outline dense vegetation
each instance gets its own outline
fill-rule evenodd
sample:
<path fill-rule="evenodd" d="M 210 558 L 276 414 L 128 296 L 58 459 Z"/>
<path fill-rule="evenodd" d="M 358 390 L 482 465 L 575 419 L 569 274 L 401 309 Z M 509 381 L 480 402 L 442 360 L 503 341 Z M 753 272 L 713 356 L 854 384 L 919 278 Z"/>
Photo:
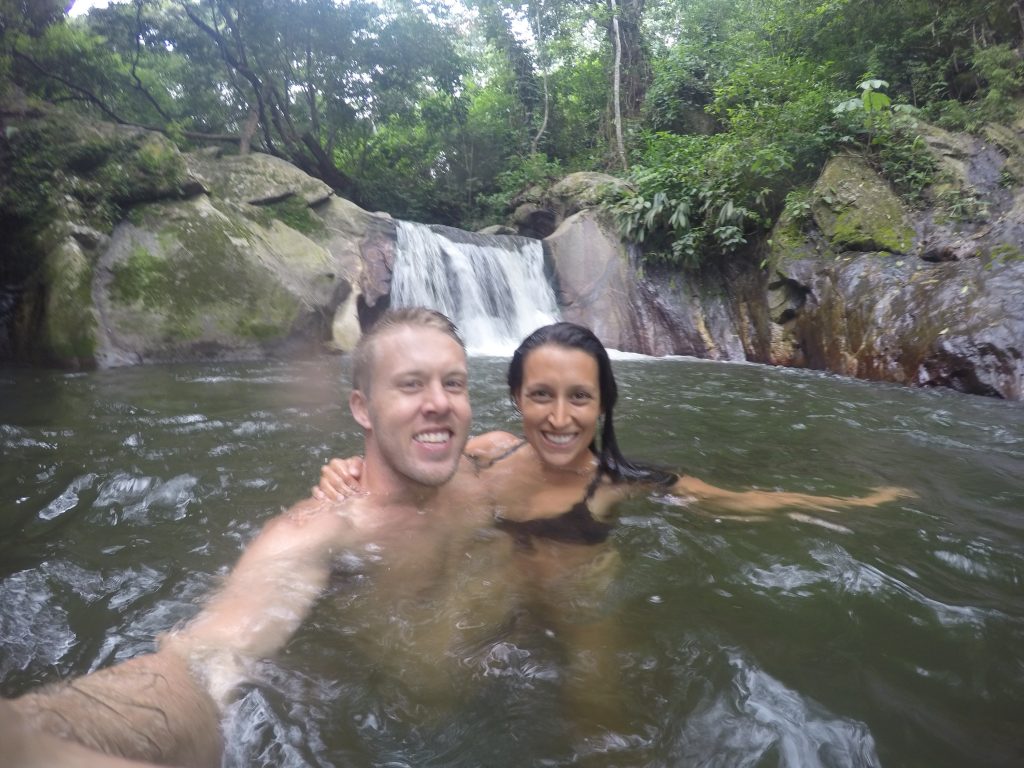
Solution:
<path fill-rule="evenodd" d="M 250 146 L 288 159 L 364 207 L 402 217 L 470 228 L 500 220 L 521 190 L 575 170 L 602 170 L 629 177 L 632 189 L 609 202 L 627 235 L 644 243 L 648 257 L 685 265 L 738 250 L 789 205 L 797 215 L 806 203 L 806 189 L 830 154 L 848 146 L 866 152 L 912 202 L 934 172 L 919 148 L 905 111 L 947 127 L 970 130 L 1008 115 L 1024 81 L 1020 47 L 1024 28 L 1024 0 L 664 0 L 657 4 L 636 0 L 469 0 L 465 5 L 422 0 L 132 0 L 68 20 L 56 0 L 0 0 L 0 89 L 78 109 L 107 120 L 156 128 L 185 148 L 215 143 L 232 152 Z"/>

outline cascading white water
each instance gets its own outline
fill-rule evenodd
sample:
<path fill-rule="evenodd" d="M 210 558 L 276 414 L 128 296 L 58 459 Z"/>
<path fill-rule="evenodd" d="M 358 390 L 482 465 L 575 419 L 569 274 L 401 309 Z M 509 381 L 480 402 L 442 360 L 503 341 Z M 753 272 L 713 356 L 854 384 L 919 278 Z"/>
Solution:
<path fill-rule="evenodd" d="M 397 252 L 392 276 L 391 303 L 393 307 L 426 306 L 443 312 L 458 325 L 470 354 L 508 356 L 528 334 L 540 326 L 557 321 L 560 317 L 553 290 L 544 274 L 542 245 L 539 241 L 523 237 L 482 235 L 445 227 L 399 221 L 397 229 Z"/>

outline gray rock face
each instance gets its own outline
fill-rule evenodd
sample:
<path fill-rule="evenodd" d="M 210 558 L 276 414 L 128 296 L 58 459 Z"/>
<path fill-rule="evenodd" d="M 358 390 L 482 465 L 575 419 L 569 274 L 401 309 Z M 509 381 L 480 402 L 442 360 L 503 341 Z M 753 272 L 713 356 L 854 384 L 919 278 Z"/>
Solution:
<path fill-rule="evenodd" d="M 327 184 L 304 173 L 286 161 L 266 154 L 254 153 L 237 156 L 221 156 L 206 151 L 184 155 L 189 175 L 202 185 L 202 189 L 213 198 L 260 205 L 272 204 L 295 196 L 311 207 L 324 202 L 334 194 Z"/>
<path fill-rule="evenodd" d="M 282 200 L 292 202 L 284 211 L 227 197 L 234 194 L 249 198 L 256 191 L 260 199 L 267 199 L 245 175 L 260 172 L 263 163 L 246 163 L 244 172 L 232 162 L 233 185 L 214 186 L 224 197 L 203 194 L 186 200 L 157 202 L 136 208 L 130 218 L 116 227 L 108 247 L 99 258 L 92 282 L 92 301 L 99 319 L 96 343 L 96 363 L 105 366 L 176 360 L 242 358 L 351 349 L 359 338 L 358 301 L 366 286 L 376 301 L 380 290 L 363 265 L 372 264 L 382 238 L 393 243 L 393 224 L 388 217 L 369 214 L 344 200 L 327 196 L 313 209 L 301 195 L 300 188 L 317 189 L 301 176 L 288 182 L 281 173 L 268 189 L 289 190 Z"/>
<path fill-rule="evenodd" d="M 160 201 L 137 200 L 128 219 L 117 225 L 110 237 L 83 224 L 58 224 L 68 233 L 51 253 L 51 293 L 74 298 L 48 308 L 45 325 L 51 347 L 90 351 L 71 362 L 106 367 L 141 363 L 204 359 L 250 359 L 264 356 L 352 349 L 360 334 L 358 303 L 365 288 L 374 302 L 386 291 L 365 267 L 379 262 L 379 251 L 393 249 L 393 222 L 386 215 L 374 215 L 332 195 L 330 188 L 281 160 L 263 155 L 220 157 L 214 152 L 182 155 L 186 178 Z"/>
<path fill-rule="evenodd" d="M 1000 143 L 947 132 L 921 123 L 919 131 L 938 164 L 937 183 L 926 192 L 933 204 L 919 211 L 903 210 L 897 218 L 882 178 L 870 179 L 871 169 L 847 159 L 837 182 L 837 162 L 831 163 L 815 186 L 816 199 L 832 193 L 842 203 L 820 215 L 816 206 L 813 221 L 801 228 L 783 214 L 772 235 L 768 292 L 772 340 L 768 363 L 816 368 L 863 378 L 923 386 L 943 386 L 969 393 L 1016 399 L 1024 398 L 1024 192 L 1020 181 L 1007 185 L 1019 156 L 1014 154 L 1020 133 L 1003 127 L 986 132 L 1000 137 Z M 891 224 L 898 222 L 913 229 L 911 242 Z M 837 225 L 836 207 L 851 215 Z"/>
<path fill-rule="evenodd" d="M 281 344 L 312 340 L 298 338 L 309 318 L 319 308 L 328 306 L 336 288 L 329 251 L 272 218 L 264 223 L 246 217 L 243 207 L 201 196 L 187 201 L 152 204 L 138 211 L 132 222 L 124 222 L 115 229 L 110 246 L 99 259 L 93 283 L 93 299 L 100 318 L 96 359 L 101 366 L 206 358 L 255 357 Z"/>
<path fill-rule="evenodd" d="M 804 289 L 802 300 L 783 324 L 792 343 L 785 358 L 772 362 L 826 370 L 861 378 L 923 386 L 944 386 L 968 393 L 1022 399 L 1024 388 L 1024 262 L 986 265 L 977 259 L 961 262 L 931 263 L 916 259 L 896 259 L 880 254 L 860 254 L 826 267 L 810 259 L 789 264 L 788 279 Z"/>
<path fill-rule="evenodd" d="M 702 286 L 681 276 L 655 275 L 655 279 L 646 278 L 637 267 L 635 257 L 595 210 L 583 210 L 567 218 L 555 233 L 544 241 L 554 267 L 559 290 L 558 297 L 564 319 L 589 326 L 607 347 L 652 355 L 682 354 L 715 359 L 745 359 L 743 348 L 736 333 L 726 301 L 705 294 Z"/>
<path fill-rule="evenodd" d="M 809 220 L 799 221 L 785 211 L 771 235 L 766 270 L 736 263 L 723 272 L 683 273 L 647 266 L 641 269 L 612 232 L 588 207 L 587 184 L 577 201 L 567 199 L 578 183 L 566 184 L 548 200 L 563 198 L 559 210 L 574 211 L 546 241 L 556 268 L 566 318 L 591 326 L 608 346 L 649 354 L 675 354 L 813 368 L 861 378 L 911 385 L 949 387 L 963 392 L 1014 399 L 1024 399 L 1024 178 L 1007 187 L 1024 155 L 1024 123 L 1017 129 L 989 126 L 985 139 L 952 134 L 923 125 L 920 131 L 939 162 L 938 183 L 928 193 L 934 205 L 915 211 L 908 210 L 879 175 L 862 158 L 848 155 L 831 159 L 812 190 Z M 950 202 L 975 206 L 966 211 L 950 206 Z"/>

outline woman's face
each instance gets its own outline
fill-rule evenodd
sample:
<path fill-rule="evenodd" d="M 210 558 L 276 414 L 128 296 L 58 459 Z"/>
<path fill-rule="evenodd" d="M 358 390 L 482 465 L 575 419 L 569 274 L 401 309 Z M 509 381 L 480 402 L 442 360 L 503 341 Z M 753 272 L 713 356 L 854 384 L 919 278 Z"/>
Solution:
<path fill-rule="evenodd" d="M 516 402 L 522 414 L 525 437 L 546 464 L 565 469 L 587 469 L 592 458 L 589 447 L 594 439 L 601 411 L 598 365 L 595 359 L 582 350 L 546 343 L 530 351 L 524 359 L 523 384 L 516 396 Z"/>

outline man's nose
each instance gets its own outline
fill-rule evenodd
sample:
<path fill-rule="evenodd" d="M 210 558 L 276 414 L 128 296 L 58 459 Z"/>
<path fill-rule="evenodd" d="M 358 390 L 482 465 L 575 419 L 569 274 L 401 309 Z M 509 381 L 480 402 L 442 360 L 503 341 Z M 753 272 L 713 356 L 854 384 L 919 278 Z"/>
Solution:
<path fill-rule="evenodd" d="M 430 382 L 425 391 L 424 408 L 425 410 L 432 413 L 446 413 L 451 407 L 451 398 L 450 394 L 441 381 Z"/>

